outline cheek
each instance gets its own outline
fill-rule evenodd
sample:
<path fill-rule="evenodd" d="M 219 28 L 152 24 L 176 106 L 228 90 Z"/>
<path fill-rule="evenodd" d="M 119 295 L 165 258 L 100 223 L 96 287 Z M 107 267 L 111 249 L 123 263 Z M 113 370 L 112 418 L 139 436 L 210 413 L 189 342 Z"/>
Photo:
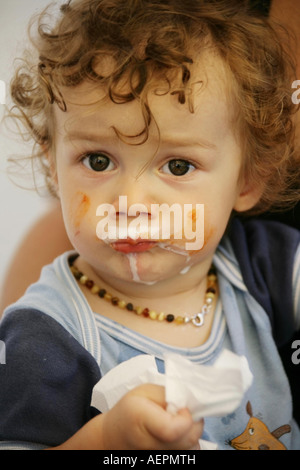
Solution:
<path fill-rule="evenodd" d="M 200 232 L 203 239 L 203 247 L 196 251 L 201 251 L 208 243 L 213 237 L 216 232 L 216 228 L 212 225 L 212 221 L 207 210 L 205 210 L 205 206 L 204 204 L 203 212 L 201 211 L 198 212 L 196 209 L 192 209 L 192 211 L 188 213 L 187 224 L 191 227 L 192 231 L 195 235 L 195 238 L 200 236 Z"/>
<path fill-rule="evenodd" d="M 181 240 L 173 240 L 172 244 L 179 246 L 184 249 L 187 243 L 191 243 L 200 246 L 200 248 L 190 249 L 186 250 L 189 256 L 194 256 L 208 250 L 210 251 L 216 249 L 223 235 L 226 228 L 228 219 L 226 214 L 218 214 L 213 210 L 209 210 L 205 205 L 203 213 L 199 212 L 195 209 L 192 209 L 187 215 L 185 223 L 185 227 L 189 227 L 186 233 L 192 234 L 194 238 L 184 238 Z"/>
<path fill-rule="evenodd" d="M 206 214 L 205 209 L 193 209 L 186 214 L 183 224 L 183 230 L 178 230 L 170 241 L 170 245 L 180 248 L 187 256 L 191 256 L 201 252 L 205 249 L 207 245 L 214 243 L 215 237 L 218 236 L 218 230 L 215 226 L 215 221 L 211 219 L 207 213 Z M 180 239 L 176 236 L 181 235 Z"/>
<path fill-rule="evenodd" d="M 82 220 L 86 215 L 88 212 L 90 208 L 91 202 L 90 204 L 90 199 L 86 194 L 82 193 L 79 196 L 79 201 L 80 201 L 75 211 L 74 218 L 74 224 L 75 228 L 79 228 L 81 224 Z"/>
<path fill-rule="evenodd" d="M 91 204 L 89 196 L 82 192 L 78 192 L 71 198 L 71 202 L 67 210 L 67 224 L 70 238 L 73 238 L 79 235 L 81 227 L 82 222 L 86 217 L 90 210 Z"/>

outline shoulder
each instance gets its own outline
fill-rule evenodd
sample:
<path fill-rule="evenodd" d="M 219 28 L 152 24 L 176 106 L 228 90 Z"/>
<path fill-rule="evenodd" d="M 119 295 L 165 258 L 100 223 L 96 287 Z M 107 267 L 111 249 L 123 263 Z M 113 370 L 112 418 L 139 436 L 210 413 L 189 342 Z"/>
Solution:
<path fill-rule="evenodd" d="M 252 220 L 242 221 L 238 219 L 233 219 L 228 230 L 228 235 L 235 255 L 238 261 L 244 281 L 249 291 L 263 307 L 269 316 L 272 323 L 280 333 L 278 339 L 280 343 L 295 329 L 295 303 L 294 294 L 299 278 L 299 271 L 295 272 L 297 264 L 299 267 L 299 255 L 300 231 L 279 222 L 260 220 Z"/>
<path fill-rule="evenodd" d="M 90 407 L 90 398 L 93 387 L 100 379 L 100 371 L 98 365 L 92 356 L 58 323 L 52 318 L 39 311 L 26 309 L 20 310 L 16 309 L 4 317 L 0 326 L 0 337 L 6 349 L 6 363 L 0 369 L 1 382 L 0 399 L 1 427 L 0 440 L 17 442 L 21 445 L 30 442 L 44 446 L 52 446 L 63 442 L 93 416 L 93 411 Z"/>
<path fill-rule="evenodd" d="M 97 350 L 97 334 L 92 325 L 93 317 L 87 306 L 79 296 L 73 284 L 67 260 L 70 253 L 66 253 L 44 268 L 40 280 L 31 286 L 26 293 L 19 301 L 7 308 L 0 324 L 0 340 L 5 346 L 6 363 L 0 370 L 0 405 L 1 423 L 0 440 L 22 443 L 30 442 L 48 446 L 56 445 L 64 441 L 78 430 L 87 421 L 94 415 L 90 405 L 90 399 L 93 387 L 100 379 L 100 371 Z"/>
<path fill-rule="evenodd" d="M 271 220 L 249 219 L 242 220 L 238 218 L 233 218 L 228 228 L 228 234 L 238 246 L 240 240 L 242 244 L 246 242 L 249 248 L 252 248 L 254 243 L 260 243 L 256 248 L 263 246 L 271 251 L 274 245 L 282 244 L 283 242 L 285 248 L 290 248 L 290 243 L 292 243 L 292 247 L 298 246 L 300 239 L 300 231 L 297 229 L 281 222 Z"/>
<path fill-rule="evenodd" d="M 58 323 L 70 334 L 94 357 L 98 364 L 100 364 L 101 358 L 101 351 L 100 340 L 93 312 L 77 284 L 69 268 L 68 259 L 75 251 L 65 253 L 55 259 L 53 263 L 43 268 L 39 281 L 31 285 L 26 292 L 24 296 L 5 310 L 3 318 L 9 316 L 15 311 L 33 310 L 41 312 L 54 320 Z"/>
<path fill-rule="evenodd" d="M 292 269 L 295 261 L 295 257 L 300 241 L 300 231 L 295 228 L 291 227 L 279 222 L 263 220 L 252 220 L 242 221 L 238 219 L 233 219 L 228 230 L 228 235 L 230 239 L 235 253 L 244 271 L 251 266 L 255 271 L 259 267 L 271 275 L 278 275 L 281 268 Z"/>
<path fill-rule="evenodd" d="M 16 311 L 33 310 L 42 312 L 55 320 L 68 330 L 80 343 L 81 341 L 80 327 L 76 313 L 76 308 L 74 311 L 74 297 L 71 292 L 72 288 L 72 277 L 68 272 L 68 257 L 73 252 L 67 252 L 55 259 L 54 262 L 44 267 L 41 272 L 39 280 L 30 286 L 22 297 L 16 302 L 11 305 L 4 311 L 3 318 L 11 314 Z"/>

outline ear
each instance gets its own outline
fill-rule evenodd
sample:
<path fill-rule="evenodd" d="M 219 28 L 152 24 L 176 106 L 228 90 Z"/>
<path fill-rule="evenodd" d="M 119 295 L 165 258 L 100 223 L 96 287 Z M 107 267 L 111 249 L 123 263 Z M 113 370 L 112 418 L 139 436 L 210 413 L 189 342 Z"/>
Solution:
<path fill-rule="evenodd" d="M 252 417 L 253 413 L 252 412 L 252 407 L 250 401 L 248 401 L 246 406 L 246 410 L 249 416 Z"/>
<path fill-rule="evenodd" d="M 263 183 L 259 182 L 249 182 L 244 180 L 240 185 L 240 188 L 237 195 L 235 203 L 234 208 L 237 212 L 244 212 L 249 210 L 255 206 L 260 200 L 263 193 L 264 187 Z"/>

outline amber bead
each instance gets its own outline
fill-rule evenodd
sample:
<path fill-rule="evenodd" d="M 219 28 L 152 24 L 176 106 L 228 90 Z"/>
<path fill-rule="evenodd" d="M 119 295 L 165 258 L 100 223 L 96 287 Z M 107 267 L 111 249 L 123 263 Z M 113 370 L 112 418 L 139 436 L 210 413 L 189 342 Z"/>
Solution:
<path fill-rule="evenodd" d="M 206 297 L 205 295 L 206 300 L 210 298 L 211 299 L 213 299 L 215 296 L 215 294 L 211 292 L 206 293 Z"/>
<path fill-rule="evenodd" d="M 91 292 L 96 295 L 97 294 L 99 294 L 100 288 L 96 285 L 95 285 L 91 288 Z"/>
<path fill-rule="evenodd" d="M 83 275 L 83 273 L 77 270 L 74 272 L 74 276 L 78 281 Z"/>
<path fill-rule="evenodd" d="M 169 322 L 173 322 L 175 318 L 174 315 L 170 314 L 169 313 L 166 317 L 166 321 Z"/>
<path fill-rule="evenodd" d="M 211 293 L 215 294 L 216 293 L 216 289 L 213 287 L 211 286 L 207 288 L 206 293 Z"/>
<path fill-rule="evenodd" d="M 144 317 L 149 317 L 149 309 L 148 308 L 144 308 L 142 313 Z"/>
<path fill-rule="evenodd" d="M 94 282 L 92 280 L 88 280 L 85 282 L 85 286 L 89 289 L 92 289 L 93 285 L 94 287 Z"/>
<path fill-rule="evenodd" d="M 71 255 L 68 260 L 69 266 L 72 267 L 73 265 L 73 264 L 78 257 L 80 255 L 76 253 L 76 254 Z"/>
<path fill-rule="evenodd" d="M 86 275 L 82 275 L 79 280 L 79 282 L 83 285 L 85 285 L 88 280 L 88 277 Z"/>
<path fill-rule="evenodd" d="M 158 315 L 157 312 L 156 312 L 153 310 L 152 309 L 149 313 L 149 317 L 153 320 L 156 320 Z"/>

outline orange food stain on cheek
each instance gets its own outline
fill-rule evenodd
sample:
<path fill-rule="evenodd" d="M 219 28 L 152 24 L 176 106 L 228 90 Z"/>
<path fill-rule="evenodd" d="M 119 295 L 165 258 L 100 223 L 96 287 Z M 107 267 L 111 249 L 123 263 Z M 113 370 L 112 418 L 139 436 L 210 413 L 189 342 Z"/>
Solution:
<path fill-rule="evenodd" d="M 194 208 L 191 212 L 192 226 L 192 230 L 195 231 L 196 229 L 197 214 L 197 210 L 195 209 Z"/>
<path fill-rule="evenodd" d="M 210 226 L 206 229 L 205 227 L 204 232 L 204 242 L 203 249 L 206 246 L 209 241 L 213 236 L 215 232 L 215 231 L 214 227 Z"/>
<path fill-rule="evenodd" d="M 210 241 L 212 239 L 216 232 L 216 227 L 213 227 L 210 222 L 209 219 L 209 213 L 208 215 L 205 211 L 204 218 L 204 241 L 203 248 L 202 248 L 203 250 Z"/>
<path fill-rule="evenodd" d="M 78 193 L 78 204 L 74 212 L 74 216 L 73 223 L 75 229 L 79 229 L 82 220 L 88 212 L 91 204 L 90 199 L 86 194 L 82 193 Z M 77 230 L 77 235 L 79 231 Z"/>
<path fill-rule="evenodd" d="M 213 236 L 216 230 L 207 222 L 207 218 L 205 216 L 204 218 L 204 239 L 203 246 L 198 250 L 190 250 L 189 253 L 191 255 L 196 254 L 202 251 L 206 246 L 210 240 Z M 197 210 L 193 209 L 188 215 L 190 218 L 192 222 L 192 232 L 196 232 L 197 227 L 198 228 L 196 224 L 198 216 L 197 215 Z M 202 231 L 203 227 L 201 227 Z"/>

